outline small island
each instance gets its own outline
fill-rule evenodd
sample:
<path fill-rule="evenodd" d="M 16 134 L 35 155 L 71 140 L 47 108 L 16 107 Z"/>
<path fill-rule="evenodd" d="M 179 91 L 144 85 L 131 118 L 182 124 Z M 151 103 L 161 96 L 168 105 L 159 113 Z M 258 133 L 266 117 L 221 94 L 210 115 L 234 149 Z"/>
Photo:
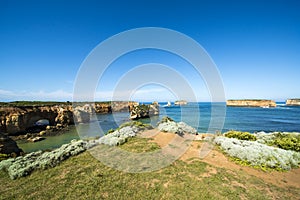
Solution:
<path fill-rule="evenodd" d="M 246 99 L 242 100 L 227 100 L 226 103 L 227 106 L 236 107 L 261 107 L 265 108 L 270 107 L 276 107 L 276 102 L 272 100 L 254 99 Z"/>
<path fill-rule="evenodd" d="M 299 98 L 297 99 L 287 99 L 286 101 L 286 105 L 289 106 L 300 106 L 300 99 Z"/>
<path fill-rule="evenodd" d="M 187 103 L 187 101 L 185 100 L 177 100 L 179 101 L 175 101 L 174 104 L 177 105 L 186 105 Z"/>

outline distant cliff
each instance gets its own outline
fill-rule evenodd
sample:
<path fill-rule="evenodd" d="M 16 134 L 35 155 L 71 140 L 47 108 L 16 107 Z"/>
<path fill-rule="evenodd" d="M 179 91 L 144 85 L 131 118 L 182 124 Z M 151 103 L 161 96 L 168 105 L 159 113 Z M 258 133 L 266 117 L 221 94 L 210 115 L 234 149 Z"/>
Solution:
<path fill-rule="evenodd" d="M 185 100 L 177 100 L 179 101 L 175 101 L 174 104 L 177 105 L 186 105 L 187 103 L 187 101 Z"/>
<path fill-rule="evenodd" d="M 57 126 L 61 127 L 70 125 L 76 123 L 84 123 L 90 121 L 90 115 L 92 112 L 99 113 L 106 113 L 127 111 L 128 113 L 134 106 L 139 104 L 136 102 L 100 102 L 92 103 L 82 102 L 80 103 L 76 103 L 76 106 L 69 104 L 43 105 L 41 104 L 32 106 L 28 105 L 16 106 L 6 105 L 0 106 L 0 132 L 9 133 L 7 134 L 13 135 L 26 132 L 31 128 L 35 126 L 35 123 L 39 120 L 44 119 L 48 120 L 50 126 Z"/>
<path fill-rule="evenodd" d="M 300 106 L 300 99 L 290 99 L 286 100 L 286 105 L 291 106 Z"/>
<path fill-rule="evenodd" d="M 247 99 L 243 100 L 227 100 L 226 105 L 228 106 L 245 107 L 276 107 L 276 105 L 275 101 L 271 100 L 258 100 Z"/>

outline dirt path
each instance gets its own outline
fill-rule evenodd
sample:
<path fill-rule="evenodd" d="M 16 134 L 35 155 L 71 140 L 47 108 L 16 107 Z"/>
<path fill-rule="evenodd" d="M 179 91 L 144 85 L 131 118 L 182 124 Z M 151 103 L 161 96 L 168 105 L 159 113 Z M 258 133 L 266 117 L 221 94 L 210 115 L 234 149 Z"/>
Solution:
<path fill-rule="evenodd" d="M 203 162 L 207 163 L 215 167 L 222 168 L 229 170 L 233 172 L 238 172 L 242 171 L 251 176 L 257 177 L 267 182 L 280 187 L 285 187 L 290 186 L 300 188 L 300 168 L 291 170 L 287 172 L 279 172 L 277 171 L 265 172 L 259 169 L 255 169 L 251 167 L 246 166 L 242 166 L 232 161 L 226 156 L 221 152 L 215 148 L 210 151 L 207 156 L 201 159 L 199 158 L 201 146 L 205 143 L 201 141 L 193 141 L 190 146 L 190 148 L 179 158 L 182 160 L 188 162 L 191 158 L 199 159 Z M 167 145 L 174 139 L 177 135 L 173 133 L 167 133 L 161 132 L 156 129 L 152 129 L 154 130 L 149 130 L 142 133 L 141 137 L 154 138 L 150 141 L 156 143 L 160 146 L 163 147 Z M 201 138 L 202 136 L 197 137 Z"/>

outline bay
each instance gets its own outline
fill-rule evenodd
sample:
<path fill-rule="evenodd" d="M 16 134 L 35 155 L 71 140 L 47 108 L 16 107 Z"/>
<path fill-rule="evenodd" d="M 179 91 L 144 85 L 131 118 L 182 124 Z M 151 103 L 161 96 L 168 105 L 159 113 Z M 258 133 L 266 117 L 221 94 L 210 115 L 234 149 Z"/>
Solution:
<path fill-rule="evenodd" d="M 169 107 L 167 106 L 167 102 L 160 102 L 160 115 L 138 120 L 145 123 L 149 123 L 155 126 L 162 117 L 167 116 L 178 122 L 183 121 L 188 124 L 195 127 L 200 133 L 205 133 L 207 132 L 214 133 L 218 131 L 223 132 L 230 130 L 248 131 L 252 133 L 260 131 L 271 132 L 275 131 L 286 132 L 300 132 L 300 106 L 285 106 L 283 102 L 278 102 L 277 107 L 273 108 L 249 107 L 226 107 L 225 103 L 217 103 L 213 104 L 208 102 L 194 103 L 188 103 L 187 105 L 177 106 L 173 105 Z M 102 114 L 97 114 L 95 118 L 88 124 L 80 124 L 76 126 L 70 126 L 68 131 L 63 134 L 55 136 L 48 136 L 45 140 L 35 143 L 31 143 L 18 141 L 18 145 L 26 152 L 30 152 L 39 150 L 43 150 L 56 148 L 73 139 L 96 137 L 102 137 L 108 130 L 116 128 L 123 123 L 129 121 L 129 113 L 125 112 L 118 112 L 120 113 Z M 216 115 L 212 115 L 211 112 L 214 108 L 216 111 Z M 224 125 L 222 122 L 224 119 Z"/>

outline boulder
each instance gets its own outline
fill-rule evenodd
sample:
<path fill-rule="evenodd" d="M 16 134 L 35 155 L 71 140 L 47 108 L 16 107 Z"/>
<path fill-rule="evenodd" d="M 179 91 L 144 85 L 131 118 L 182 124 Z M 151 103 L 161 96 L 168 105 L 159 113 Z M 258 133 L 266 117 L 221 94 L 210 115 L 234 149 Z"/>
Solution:
<path fill-rule="evenodd" d="M 32 138 L 28 138 L 27 140 L 31 142 L 36 142 L 44 140 L 46 138 L 40 137 L 36 137 Z"/>
<path fill-rule="evenodd" d="M 9 154 L 14 153 L 18 155 L 24 151 L 18 147 L 16 143 L 16 142 L 6 135 L 2 133 L 0 133 L 0 153 L 3 154 Z"/>
<path fill-rule="evenodd" d="M 74 116 L 74 119 L 76 123 L 86 123 L 90 121 L 90 113 L 79 109 L 77 109 L 73 112 Z"/>

